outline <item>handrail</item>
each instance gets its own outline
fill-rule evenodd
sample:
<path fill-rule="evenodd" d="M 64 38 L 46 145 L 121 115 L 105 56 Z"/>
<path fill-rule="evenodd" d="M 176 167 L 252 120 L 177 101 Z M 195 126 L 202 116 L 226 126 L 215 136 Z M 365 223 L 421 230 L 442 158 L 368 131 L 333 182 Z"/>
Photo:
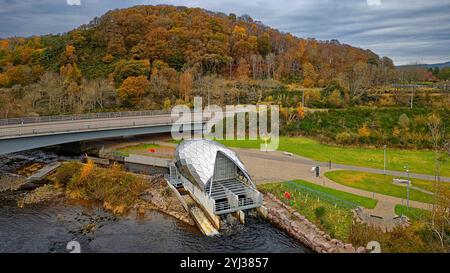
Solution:
<path fill-rule="evenodd" d="M 333 196 L 324 192 L 319 191 L 296 183 L 293 181 L 287 181 L 287 186 L 292 189 L 303 190 L 307 192 L 313 196 L 318 197 L 336 205 L 340 207 L 349 208 L 355 208 L 359 206 L 358 204 Z"/>
<path fill-rule="evenodd" d="M 146 126 L 150 125 L 154 126 L 163 125 L 165 126 L 170 125 L 174 125 L 178 124 L 181 125 L 186 124 L 181 122 L 175 122 L 169 117 L 168 121 L 162 121 L 158 122 L 141 120 L 137 121 L 128 121 L 116 120 L 118 121 L 111 120 L 105 123 L 86 124 L 74 123 L 73 124 L 67 123 L 59 125 L 60 124 L 53 124 L 48 127 L 35 128 L 31 126 L 15 128 L 0 129 L 0 138 L 9 137 L 17 137 L 38 135 L 45 134 L 51 134 L 64 133 L 77 132 L 98 130 L 109 129 L 116 129 L 138 127 Z M 205 119 L 201 122 L 203 122 L 207 119 Z"/>
<path fill-rule="evenodd" d="M 46 134 L 65 133 L 83 131 L 99 130 L 103 129 L 120 128 L 135 127 L 147 125 L 171 125 L 175 123 L 171 122 L 152 123 L 146 122 L 122 122 L 118 121 L 118 122 L 103 124 L 100 123 L 94 124 L 81 125 L 77 124 L 65 124 L 58 126 L 53 126 L 49 128 L 22 128 L 4 129 L 0 130 L 0 137 L 27 136 Z"/>
<path fill-rule="evenodd" d="M 159 110 L 137 111 L 111 112 L 104 112 L 92 113 L 73 115 L 56 115 L 48 116 L 26 117 L 14 118 L 0 119 L 0 126 L 13 125 L 21 125 L 26 124 L 54 122 L 83 120 L 102 119 L 114 118 L 129 117 L 147 116 L 166 115 L 170 115 L 172 110 Z M 240 112 L 246 112 L 244 111 L 233 111 L 232 113 L 236 114 Z"/>
<path fill-rule="evenodd" d="M 174 118 L 164 110 L 157 110 L 153 111 L 121 112 L 101 113 L 71 116 L 50 116 L 21 118 L 15 119 L 6 119 L 0 120 L 0 138 L 29 136 L 45 134 L 67 133 L 81 131 L 88 131 L 104 129 L 116 129 L 127 127 L 135 127 L 151 125 L 174 125 L 178 124 L 182 125 L 186 123 L 180 122 L 175 123 Z M 148 119 L 163 118 L 167 116 L 167 120 L 155 122 Z M 146 117 L 146 118 L 124 119 L 120 119 L 120 117 Z M 202 123 L 208 120 L 208 117 L 202 116 Z M 110 119 L 98 122 L 94 119 Z M 197 123 L 195 119 L 196 113 L 193 113 L 194 119 L 193 124 Z M 56 123 L 57 121 L 68 121 L 64 122 Z M 49 124 L 45 124 L 48 122 L 56 122 Z M 238 112 L 229 112 L 235 114 Z M 81 120 L 87 120 L 82 123 Z M 4 128 L 1 127 L 3 124 Z"/>
<path fill-rule="evenodd" d="M 49 116 L 27 117 L 2 119 L 0 119 L 0 126 L 9 125 L 30 124 L 35 123 L 64 121 L 79 120 L 99 119 L 108 118 L 133 117 L 138 116 L 147 116 L 158 115 L 171 114 L 170 110 L 150 110 L 148 111 L 137 111 L 115 112 L 107 112 L 91 113 L 75 115 L 59 115 Z"/>
<path fill-rule="evenodd" d="M 216 204 L 214 199 L 213 199 L 199 188 L 197 187 L 182 175 L 179 175 L 179 179 L 180 179 L 182 183 L 184 188 L 190 192 L 193 195 L 201 202 L 204 207 L 212 213 L 214 213 L 216 209 L 215 206 Z"/>

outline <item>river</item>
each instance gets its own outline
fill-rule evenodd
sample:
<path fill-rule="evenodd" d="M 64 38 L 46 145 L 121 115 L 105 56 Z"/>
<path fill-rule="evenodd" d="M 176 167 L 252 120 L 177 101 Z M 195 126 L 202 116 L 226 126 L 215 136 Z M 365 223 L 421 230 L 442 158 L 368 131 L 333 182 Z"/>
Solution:
<path fill-rule="evenodd" d="M 17 198 L 26 192 L 0 192 L 0 252 L 69 252 L 66 247 L 68 242 L 77 241 L 81 247 L 81 252 L 187 252 L 308 252 L 309 250 L 297 241 L 259 217 L 247 217 L 245 225 L 235 223 L 223 230 L 219 236 L 206 237 L 196 228 L 179 221 L 172 217 L 156 211 L 151 211 L 142 216 L 131 213 L 126 216 L 117 217 L 94 204 L 82 204 L 59 200 L 54 202 L 22 208 L 17 207 Z M 33 151 L 28 153 L 23 153 L 0 157 L 0 172 L 9 172 L 20 166 L 36 162 L 50 163 L 61 157 L 41 151 Z"/>
<path fill-rule="evenodd" d="M 68 242 L 74 240 L 80 243 L 82 252 L 217 252 L 304 252 L 308 250 L 296 241 L 274 227 L 269 223 L 259 218 L 248 218 L 245 225 L 234 225 L 226 231 L 222 231 L 221 235 L 213 237 L 207 237 L 203 235 L 194 227 L 185 224 L 167 215 L 154 211 L 149 212 L 144 216 L 132 214 L 122 217 L 117 217 L 94 205 L 75 204 L 64 201 L 24 208 L 18 208 L 16 204 L 17 193 L 1 193 L 0 198 L 0 252 L 70 252 L 66 248 Z M 95 230 L 87 230 L 87 226 L 95 226 Z"/>

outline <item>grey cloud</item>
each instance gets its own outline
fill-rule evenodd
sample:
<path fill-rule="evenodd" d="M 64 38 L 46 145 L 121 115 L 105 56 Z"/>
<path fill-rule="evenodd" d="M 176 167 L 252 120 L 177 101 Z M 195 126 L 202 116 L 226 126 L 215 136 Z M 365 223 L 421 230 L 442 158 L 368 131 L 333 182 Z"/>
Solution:
<path fill-rule="evenodd" d="M 329 0 L 198 0 L 191 1 L 185 0 L 153 1 L 135 0 L 131 1 L 111 0 L 81 0 L 82 6 L 68 6 L 65 0 L 0 0 L 0 37 L 15 36 L 28 36 L 37 34 L 56 33 L 64 32 L 85 23 L 111 9 L 141 4 L 169 4 L 203 8 L 227 13 L 248 14 L 268 25 L 285 32 L 290 32 L 300 37 L 314 37 L 321 40 L 338 39 L 342 42 L 356 46 L 370 49 L 378 54 L 393 58 L 396 64 L 403 64 L 413 62 L 438 62 L 450 60 L 450 1 L 434 0 L 382 0 L 380 6 L 368 6 L 365 0 L 349 0 L 345 1 Z"/>

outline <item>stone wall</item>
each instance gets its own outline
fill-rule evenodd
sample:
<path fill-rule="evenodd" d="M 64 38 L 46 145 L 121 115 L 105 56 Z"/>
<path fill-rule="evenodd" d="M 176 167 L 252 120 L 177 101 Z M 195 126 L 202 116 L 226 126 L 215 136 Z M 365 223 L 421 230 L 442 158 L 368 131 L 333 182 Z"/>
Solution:
<path fill-rule="evenodd" d="M 276 225 L 314 251 L 321 253 L 365 253 L 365 247 L 360 247 L 356 249 L 351 244 L 347 244 L 337 239 L 333 238 L 321 230 L 302 215 L 289 206 L 282 202 L 271 193 L 266 193 L 265 204 L 268 210 L 268 214 L 267 217 L 269 221 Z"/>

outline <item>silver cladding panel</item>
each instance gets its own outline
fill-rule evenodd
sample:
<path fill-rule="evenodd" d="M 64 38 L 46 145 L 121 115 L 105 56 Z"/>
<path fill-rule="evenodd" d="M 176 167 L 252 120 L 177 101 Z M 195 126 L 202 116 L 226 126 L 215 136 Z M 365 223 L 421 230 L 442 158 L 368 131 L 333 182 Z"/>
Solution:
<path fill-rule="evenodd" d="M 233 151 L 218 143 L 210 140 L 202 139 L 198 140 L 186 140 L 179 144 L 175 153 L 175 159 L 182 165 L 186 166 L 195 180 L 205 186 L 214 174 L 215 162 L 218 150 L 226 156 L 235 163 L 238 168 L 250 179 L 250 177 L 243 163 Z"/>

